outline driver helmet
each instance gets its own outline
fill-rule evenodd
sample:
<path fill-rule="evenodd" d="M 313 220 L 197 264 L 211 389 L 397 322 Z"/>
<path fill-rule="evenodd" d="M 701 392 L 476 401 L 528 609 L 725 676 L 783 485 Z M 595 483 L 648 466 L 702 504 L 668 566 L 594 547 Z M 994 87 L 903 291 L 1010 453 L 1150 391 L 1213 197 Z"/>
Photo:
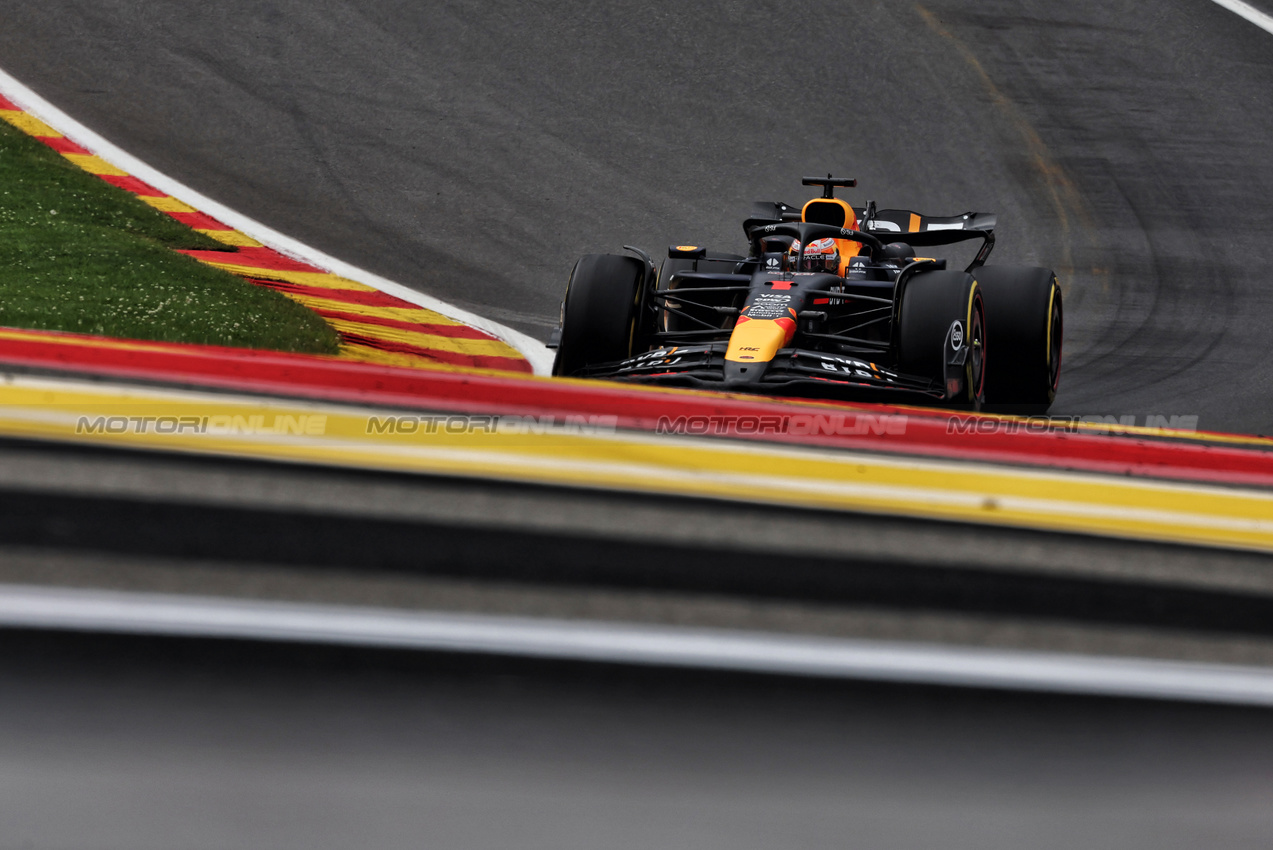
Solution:
<path fill-rule="evenodd" d="M 811 241 L 805 248 L 801 267 L 796 271 L 809 272 L 821 272 L 838 273 L 840 265 L 840 255 L 836 241 L 832 238 L 824 238 Z M 799 259 L 801 243 L 796 240 L 791 247 L 789 255 L 793 269 Z"/>

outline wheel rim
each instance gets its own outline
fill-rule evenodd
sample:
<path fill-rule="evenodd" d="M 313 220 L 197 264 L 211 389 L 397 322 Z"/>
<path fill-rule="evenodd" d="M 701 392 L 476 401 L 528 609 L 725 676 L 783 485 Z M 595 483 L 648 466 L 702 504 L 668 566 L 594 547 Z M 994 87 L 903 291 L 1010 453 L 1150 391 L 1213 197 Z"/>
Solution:
<path fill-rule="evenodd" d="M 984 310 L 980 292 L 974 296 L 973 307 L 969 321 L 969 342 L 968 382 L 971 402 L 978 403 L 984 399 L 985 387 L 985 358 L 986 360 L 984 325 Z"/>

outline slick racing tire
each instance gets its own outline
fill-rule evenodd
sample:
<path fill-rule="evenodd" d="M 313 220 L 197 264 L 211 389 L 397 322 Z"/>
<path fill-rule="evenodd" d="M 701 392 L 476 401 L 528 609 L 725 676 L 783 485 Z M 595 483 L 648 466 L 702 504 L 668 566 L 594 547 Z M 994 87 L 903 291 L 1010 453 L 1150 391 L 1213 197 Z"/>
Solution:
<path fill-rule="evenodd" d="M 1061 291 L 1055 275 L 1050 269 L 1022 266 L 990 266 L 977 269 L 974 274 L 985 294 L 988 346 L 995 354 L 995 366 L 989 377 L 986 403 L 1006 412 L 1042 414 L 1052 404 L 1058 387 L 1062 352 L 1063 318 Z"/>
<path fill-rule="evenodd" d="M 644 264 L 632 256 L 592 254 L 583 256 L 572 270 L 562 308 L 562 329 L 553 371 L 553 375 L 572 376 L 589 366 L 623 360 L 631 356 L 636 326 L 637 310 L 646 271 Z"/>
<path fill-rule="evenodd" d="M 917 273 L 907 281 L 903 293 L 898 329 L 899 370 L 908 374 L 931 378 L 945 390 L 945 402 L 964 408 L 979 410 L 985 398 L 987 361 L 985 300 L 980 287 L 970 274 L 959 271 L 929 271 Z"/>

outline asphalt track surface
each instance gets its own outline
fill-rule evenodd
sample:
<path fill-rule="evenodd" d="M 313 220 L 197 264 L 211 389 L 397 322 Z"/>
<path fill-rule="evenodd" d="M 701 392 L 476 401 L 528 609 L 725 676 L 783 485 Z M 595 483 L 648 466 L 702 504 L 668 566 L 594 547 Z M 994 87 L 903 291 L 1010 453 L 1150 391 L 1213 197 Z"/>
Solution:
<path fill-rule="evenodd" d="M 1273 432 L 1270 283 L 1273 170 L 1266 148 L 1273 131 L 1273 36 L 1208 0 L 867 3 L 573 3 L 233 2 L 199 5 L 146 2 L 4 2 L 0 39 L 0 66 L 114 142 L 211 197 L 348 261 L 544 337 L 553 320 L 567 271 L 580 253 L 690 241 L 735 249 L 741 241 L 739 222 L 752 199 L 802 200 L 799 176 L 828 170 L 860 178 L 852 199 L 932 212 L 997 211 L 1002 224 L 996 260 L 1054 265 L 1065 282 L 1068 348 L 1058 414 L 1197 415 L 1203 429 Z"/>
<path fill-rule="evenodd" d="M 501 3 L 433 5 L 388 2 L 0 2 L 0 66 L 112 141 L 186 184 L 281 231 L 385 276 L 546 338 L 570 264 L 580 253 L 693 241 L 728 248 L 741 243 L 740 219 L 752 199 L 802 200 L 799 175 L 830 170 L 862 181 L 850 198 L 938 213 L 989 210 L 1000 213 L 999 261 L 1055 265 L 1066 286 L 1068 348 L 1058 413 L 1198 415 L 1201 428 L 1271 433 L 1269 295 L 1273 37 L 1207 0 L 872 3 Z M 14 847 L 467 846 L 1259 847 L 1273 834 L 1269 713 L 1130 702 L 1033 697 L 507 663 L 209 647 L 7 634 L 0 688 L 0 825 Z"/>

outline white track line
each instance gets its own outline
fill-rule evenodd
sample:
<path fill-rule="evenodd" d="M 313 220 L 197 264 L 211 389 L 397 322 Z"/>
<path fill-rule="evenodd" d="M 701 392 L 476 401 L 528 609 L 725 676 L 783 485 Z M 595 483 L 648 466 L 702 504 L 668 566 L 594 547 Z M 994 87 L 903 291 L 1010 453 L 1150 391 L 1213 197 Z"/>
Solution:
<path fill-rule="evenodd" d="M 698 629 L 670 626 L 537 619 L 490 615 L 468 615 L 112 591 L 0 585 L 0 627 L 306 643 L 457 652 L 818 677 L 1268 706 L 1273 706 L 1273 669 L 1266 668 L 896 642 L 822 638 L 755 632 Z"/>
<path fill-rule="evenodd" d="M 1262 11 L 1241 0 L 1211 0 L 1216 4 L 1238 15 L 1273 35 L 1273 16 Z"/>
<path fill-rule="evenodd" d="M 335 258 L 299 241 L 284 235 L 201 194 L 151 167 L 113 144 L 51 104 L 0 68 L 0 93 L 26 111 L 117 167 L 268 246 L 336 274 L 359 282 L 422 307 L 436 311 L 491 334 L 517 348 L 531 364 L 536 374 L 546 375 L 551 373 L 553 354 L 542 342 L 501 324 L 384 278 Z"/>

